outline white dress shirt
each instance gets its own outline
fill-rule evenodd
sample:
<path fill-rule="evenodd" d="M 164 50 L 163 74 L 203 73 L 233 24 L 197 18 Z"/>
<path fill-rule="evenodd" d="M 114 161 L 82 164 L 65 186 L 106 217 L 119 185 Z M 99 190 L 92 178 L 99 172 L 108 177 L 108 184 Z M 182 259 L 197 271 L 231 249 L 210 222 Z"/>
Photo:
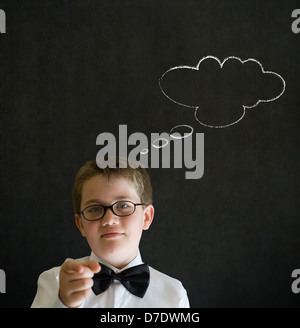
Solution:
<path fill-rule="evenodd" d="M 140 298 L 131 294 L 118 280 L 114 280 L 111 286 L 103 293 L 95 295 L 92 290 L 90 294 L 85 300 L 81 307 L 88 308 L 163 308 L 167 307 L 172 308 L 189 308 L 189 302 L 186 291 L 180 281 L 170 277 L 154 269 L 149 266 L 150 274 L 150 284 L 144 297 Z M 37 292 L 31 308 L 60 308 L 67 307 L 58 299 L 59 285 L 59 277 L 60 267 L 56 267 L 44 272 L 39 276 Z M 139 251 L 136 258 L 124 268 L 119 270 L 108 263 L 100 259 L 92 252 L 90 256 L 74 260 L 80 263 L 86 262 L 90 260 L 95 260 L 102 263 L 110 268 L 117 273 L 129 268 L 143 263 Z"/>

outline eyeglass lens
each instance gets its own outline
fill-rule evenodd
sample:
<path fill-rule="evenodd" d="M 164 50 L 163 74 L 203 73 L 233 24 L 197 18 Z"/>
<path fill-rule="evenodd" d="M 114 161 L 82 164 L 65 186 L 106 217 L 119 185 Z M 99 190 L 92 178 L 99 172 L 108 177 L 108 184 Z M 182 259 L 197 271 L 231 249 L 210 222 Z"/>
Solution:
<path fill-rule="evenodd" d="M 120 216 L 127 216 L 132 214 L 135 210 L 135 206 L 133 203 L 126 201 L 119 201 L 121 202 L 117 202 L 112 205 L 112 210 L 115 215 Z M 84 217 L 88 220 L 97 220 L 103 217 L 105 212 L 105 207 L 104 207 L 100 205 L 93 205 L 88 207 L 83 211 L 83 213 Z"/>

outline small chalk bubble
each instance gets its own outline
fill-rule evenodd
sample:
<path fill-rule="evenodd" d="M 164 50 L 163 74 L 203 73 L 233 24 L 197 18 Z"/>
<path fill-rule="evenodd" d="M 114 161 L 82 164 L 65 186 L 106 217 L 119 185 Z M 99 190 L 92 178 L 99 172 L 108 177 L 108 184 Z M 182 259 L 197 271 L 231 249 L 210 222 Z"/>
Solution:
<path fill-rule="evenodd" d="M 192 127 L 188 125 L 182 124 L 183 125 L 178 125 L 174 127 L 170 130 L 170 136 L 175 139 L 181 139 L 189 137 L 193 132 L 193 128 Z"/>
<path fill-rule="evenodd" d="M 146 149 L 143 149 L 139 152 L 143 155 L 146 154 L 150 151 L 149 150 L 145 148 Z"/>
<path fill-rule="evenodd" d="M 164 138 L 158 138 L 154 140 L 152 144 L 153 147 L 157 148 L 161 148 L 165 147 L 168 143 L 169 142 L 168 139 Z"/>

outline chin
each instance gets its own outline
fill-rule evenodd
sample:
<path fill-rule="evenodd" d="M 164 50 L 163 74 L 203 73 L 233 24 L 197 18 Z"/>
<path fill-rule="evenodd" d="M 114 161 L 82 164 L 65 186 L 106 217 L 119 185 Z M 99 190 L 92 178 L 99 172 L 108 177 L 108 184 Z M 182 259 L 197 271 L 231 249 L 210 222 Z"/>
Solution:
<path fill-rule="evenodd" d="M 101 243 L 101 245 L 99 245 L 97 255 L 102 259 L 113 265 L 112 261 L 113 262 L 115 262 L 123 258 L 127 254 L 128 256 L 127 248 L 121 243 L 114 241 L 110 240 L 109 242 Z"/>
<path fill-rule="evenodd" d="M 94 253 L 100 258 L 117 268 L 121 269 L 131 262 L 135 257 L 136 256 L 138 251 L 137 251 L 136 247 L 130 247 L 130 245 L 124 245 L 124 243 L 112 242 L 108 242 L 110 243 L 105 242 L 98 246 L 98 251 Z"/>

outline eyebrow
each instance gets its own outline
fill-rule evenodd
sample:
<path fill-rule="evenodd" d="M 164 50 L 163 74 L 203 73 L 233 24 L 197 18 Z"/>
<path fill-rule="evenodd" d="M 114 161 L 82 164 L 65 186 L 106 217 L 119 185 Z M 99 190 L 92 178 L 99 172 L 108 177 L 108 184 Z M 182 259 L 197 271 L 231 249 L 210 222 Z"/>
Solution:
<path fill-rule="evenodd" d="M 86 202 L 84 206 L 86 206 L 90 204 L 97 203 L 97 204 L 101 204 L 106 203 L 99 199 L 91 199 Z M 119 196 L 115 198 L 114 199 L 113 203 L 117 201 L 124 200 L 131 200 L 131 196 L 130 198 L 127 194 L 127 196 Z"/>

